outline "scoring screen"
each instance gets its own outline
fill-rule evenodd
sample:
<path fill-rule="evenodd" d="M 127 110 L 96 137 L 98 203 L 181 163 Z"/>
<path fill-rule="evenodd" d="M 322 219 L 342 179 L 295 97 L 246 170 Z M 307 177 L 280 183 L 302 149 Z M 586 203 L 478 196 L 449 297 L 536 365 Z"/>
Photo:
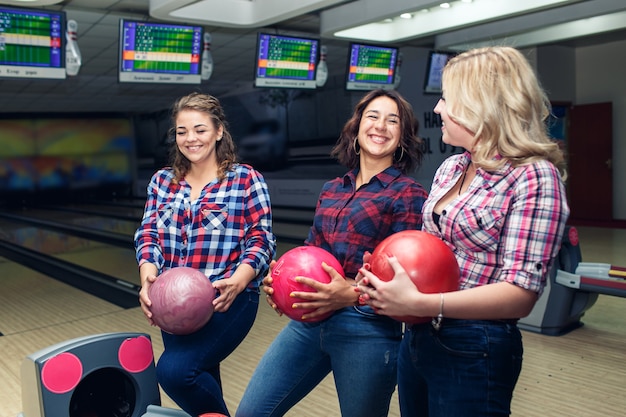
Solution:
<path fill-rule="evenodd" d="M 203 32 L 200 26 L 169 25 L 158 23 L 122 21 L 121 43 L 120 82 L 160 82 L 183 83 L 200 83 L 200 64 L 203 45 L 202 40 Z"/>
<path fill-rule="evenodd" d="M 35 78 L 65 78 L 64 45 L 63 38 L 65 34 L 63 26 L 64 15 L 60 13 L 51 13 L 40 11 L 26 11 L 4 8 L 0 8 L 0 76 Z"/>
<path fill-rule="evenodd" d="M 396 64 L 398 52 L 398 48 L 355 44 L 352 44 L 349 57 L 349 65 L 347 85 L 347 89 L 362 89 L 383 88 L 393 85 Z"/>
<path fill-rule="evenodd" d="M 315 88 L 315 72 L 318 55 L 319 40 L 314 39 L 300 38 L 267 34 L 259 34 L 255 85 L 259 87 L 267 86 L 272 87 Z"/>

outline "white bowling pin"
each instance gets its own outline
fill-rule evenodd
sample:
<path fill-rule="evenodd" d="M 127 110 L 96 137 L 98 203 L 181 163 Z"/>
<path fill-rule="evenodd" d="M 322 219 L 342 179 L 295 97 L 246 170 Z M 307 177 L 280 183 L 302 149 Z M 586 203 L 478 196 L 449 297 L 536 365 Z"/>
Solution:
<path fill-rule="evenodd" d="M 67 23 L 66 38 L 66 74 L 70 76 L 74 76 L 78 74 L 82 63 L 81 53 L 78 46 L 77 39 L 77 22 L 71 18 Z"/>
<path fill-rule="evenodd" d="M 320 87 L 324 86 L 328 78 L 328 69 L 326 59 L 327 54 L 327 50 L 326 46 L 321 46 L 320 52 L 321 52 L 320 56 L 320 60 L 317 67 L 316 74 L 316 87 Z"/>
<path fill-rule="evenodd" d="M 402 53 L 399 53 L 395 71 L 394 76 L 393 89 L 397 89 L 400 84 L 401 80 L 401 69 L 403 57 Z"/>
<path fill-rule="evenodd" d="M 209 80 L 212 74 L 213 70 L 213 60 L 212 55 L 210 49 L 211 41 L 211 37 L 210 33 L 206 32 L 204 34 L 204 48 L 201 59 L 201 80 Z"/>

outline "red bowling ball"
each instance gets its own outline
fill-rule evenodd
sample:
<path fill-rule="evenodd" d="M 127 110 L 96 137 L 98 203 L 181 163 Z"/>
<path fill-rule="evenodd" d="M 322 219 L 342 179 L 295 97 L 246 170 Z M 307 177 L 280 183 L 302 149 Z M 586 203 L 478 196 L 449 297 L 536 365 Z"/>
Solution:
<path fill-rule="evenodd" d="M 425 232 L 414 230 L 409 230 L 396 233 L 383 240 L 374 250 L 369 263 L 371 272 L 384 281 L 390 281 L 394 276 L 394 271 L 388 261 L 387 255 L 394 255 L 398 260 L 420 292 L 425 293 L 437 293 L 454 291 L 458 289 L 460 274 L 459 267 L 453 252 L 441 239 Z M 394 317 L 394 319 L 409 323 L 423 323 L 431 320 L 431 318 L 406 316 Z"/>
<path fill-rule="evenodd" d="M 279 309 L 287 316 L 293 320 L 311 322 L 320 321 L 330 316 L 332 312 L 319 317 L 302 320 L 303 315 L 309 313 L 315 309 L 293 309 L 292 304 L 307 300 L 290 297 L 291 293 L 295 291 L 306 292 L 316 292 L 310 286 L 296 282 L 294 277 L 301 276 L 311 278 L 323 283 L 329 283 L 331 279 L 330 275 L 324 271 L 321 265 L 324 262 L 335 269 L 340 275 L 345 276 L 342 266 L 334 256 L 324 249 L 312 246 L 301 246 L 292 249 L 283 254 L 278 260 L 271 272 L 273 293 L 272 298 Z"/>
<path fill-rule="evenodd" d="M 213 313 L 213 301 L 215 297 L 215 290 L 210 280 L 201 271 L 188 267 L 175 267 L 163 272 L 150 287 L 148 295 L 152 303 L 150 309 L 153 314 L 152 319 L 156 325 L 166 332 L 178 335 L 185 335 L 197 331 L 209 321 Z"/>

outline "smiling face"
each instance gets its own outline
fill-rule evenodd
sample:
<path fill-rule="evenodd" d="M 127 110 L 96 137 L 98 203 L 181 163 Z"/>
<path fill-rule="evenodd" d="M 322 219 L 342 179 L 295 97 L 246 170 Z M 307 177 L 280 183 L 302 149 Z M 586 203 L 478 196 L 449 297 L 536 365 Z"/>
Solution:
<path fill-rule="evenodd" d="M 396 102 L 391 98 L 384 96 L 380 96 L 370 102 L 364 110 L 360 121 L 358 135 L 358 140 L 361 150 L 361 155 L 379 158 L 387 158 L 392 162 L 393 155 L 400 144 L 400 118 L 398 108 Z"/>
<path fill-rule="evenodd" d="M 221 139 L 223 132 L 223 127 L 216 128 L 213 120 L 207 113 L 194 110 L 183 110 L 176 116 L 176 141 L 179 151 L 193 164 L 217 164 L 217 158 L 215 149 L 217 141 Z"/>

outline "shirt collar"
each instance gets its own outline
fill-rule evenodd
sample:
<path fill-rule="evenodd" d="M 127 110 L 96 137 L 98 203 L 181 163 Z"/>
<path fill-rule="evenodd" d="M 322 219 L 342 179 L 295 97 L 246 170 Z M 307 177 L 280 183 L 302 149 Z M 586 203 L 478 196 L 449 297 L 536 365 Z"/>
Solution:
<path fill-rule="evenodd" d="M 378 180 L 383 187 L 386 188 L 397 178 L 402 174 L 400 170 L 396 167 L 392 165 L 376 175 L 372 179 Z M 344 185 L 356 184 L 356 177 L 359 171 L 358 167 L 351 170 L 344 175 L 343 179 Z"/>

